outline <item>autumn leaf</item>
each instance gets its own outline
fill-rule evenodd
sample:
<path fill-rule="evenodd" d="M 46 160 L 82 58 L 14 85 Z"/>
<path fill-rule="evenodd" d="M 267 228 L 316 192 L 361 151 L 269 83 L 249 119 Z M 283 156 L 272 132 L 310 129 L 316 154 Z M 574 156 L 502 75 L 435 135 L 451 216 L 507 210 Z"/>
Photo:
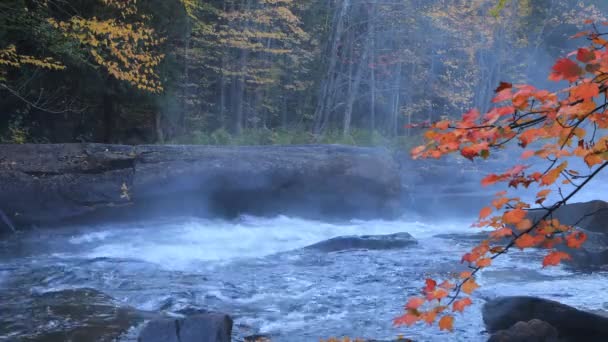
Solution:
<path fill-rule="evenodd" d="M 516 241 L 516 246 L 523 250 L 523 249 L 532 247 L 536 245 L 536 240 L 529 234 L 522 234 Z"/>
<path fill-rule="evenodd" d="M 534 150 L 527 150 L 523 152 L 520 158 L 525 159 L 527 159 L 533 156 L 534 156 L 535 152 Z"/>
<path fill-rule="evenodd" d="M 552 73 L 550 74 L 549 79 L 555 81 L 566 80 L 570 82 L 576 81 L 582 73 L 583 71 L 578 64 L 567 58 L 559 59 L 552 69 Z"/>
<path fill-rule="evenodd" d="M 453 325 L 454 319 L 452 316 L 446 315 L 447 316 L 443 316 L 439 321 L 439 326 L 440 330 L 447 330 L 452 331 L 453 329 Z"/>
<path fill-rule="evenodd" d="M 430 292 L 435 290 L 437 283 L 435 280 L 431 279 L 426 279 L 425 284 L 426 285 L 424 289 L 425 292 Z"/>
<path fill-rule="evenodd" d="M 472 275 L 473 274 L 469 271 L 464 271 L 460 273 L 459 277 L 462 279 L 470 278 Z"/>
<path fill-rule="evenodd" d="M 560 175 L 563 170 L 567 167 L 568 163 L 569 162 L 565 161 L 557 167 L 550 170 L 547 174 L 542 177 L 541 181 L 541 185 L 550 185 L 554 183 Z"/>
<path fill-rule="evenodd" d="M 511 236 L 513 235 L 513 231 L 511 229 L 504 227 L 490 233 L 490 237 L 494 239 L 499 239 L 505 237 Z"/>
<path fill-rule="evenodd" d="M 571 91 L 572 96 L 576 99 L 589 100 L 599 95 L 599 87 L 597 83 L 585 82 L 587 83 L 582 83 L 572 88 Z"/>
<path fill-rule="evenodd" d="M 516 228 L 520 231 L 524 231 L 530 229 L 533 225 L 532 221 L 529 219 L 523 219 L 518 223 L 516 224 Z"/>
<path fill-rule="evenodd" d="M 483 207 L 479 214 L 479 219 L 483 219 L 489 216 L 492 212 L 492 208 L 488 207 Z"/>
<path fill-rule="evenodd" d="M 546 189 L 544 190 L 543 190 L 537 193 L 536 197 L 539 198 L 548 196 L 551 192 L 551 190 L 550 189 Z"/>
<path fill-rule="evenodd" d="M 410 299 L 406 305 L 406 309 L 417 309 L 422 305 L 423 305 L 425 301 L 423 298 L 418 297 L 414 297 Z"/>
<path fill-rule="evenodd" d="M 564 252 L 558 251 L 554 251 L 550 253 L 544 258 L 542 263 L 543 267 L 551 266 L 555 266 L 559 264 L 562 260 L 571 260 L 571 256 L 568 254 Z"/>
<path fill-rule="evenodd" d="M 567 236 L 566 239 L 567 246 L 571 248 L 578 249 L 584 244 L 587 239 L 587 235 L 584 232 L 578 231 Z"/>
<path fill-rule="evenodd" d="M 517 208 L 506 212 L 503 215 L 503 221 L 505 224 L 509 224 L 516 225 L 523 220 L 526 216 L 527 215 L 525 210 Z"/>
<path fill-rule="evenodd" d="M 492 259 L 490 258 L 482 258 L 484 259 L 479 259 L 476 264 L 476 266 L 482 268 L 490 266 L 492 262 Z"/>
<path fill-rule="evenodd" d="M 466 307 L 472 305 L 472 300 L 468 297 L 455 301 L 453 304 L 453 311 L 458 312 L 463 312 Z"/>
<path fill-rule="evenodd" d="M 498 93 L 505 89 L 509 89 L 512 88 L 513 85 L 511 83 L 505 82 L 500 82 L 500 85 L 495 89 L 495 93 Z"/>
<path fill-rule="evenodd" d="M 480 286 L 471 278 L 470 278 L 464 282 L 461 287 L 462 291 L 468 294 L 470 294 L 478 288 Z"/>
<path fill-rule="evenodd" d="M 402 325 L 410 326 L 416 323 L 420 318 L 419 316 L 414 314 L 410 312 L 407 313 L 394 319 L 393 324 L 397 326 Z"/>
<path fill-rule="evenodd" d="M 588 49 L 584 48 L 579 48 L 577 51 L 577 60 L 578 60 L 583 63 L 588 63 L 594 60 L 595 58 L 595 53 L 592 51 Z"/>
<path fill-rule="evenodd" d="M 492 185 L 499 181 L 501 179 L 498 175 L 494 174 L 490 174 L 482 179 L 481 183 L 483 187 L 487 186 Z"/>

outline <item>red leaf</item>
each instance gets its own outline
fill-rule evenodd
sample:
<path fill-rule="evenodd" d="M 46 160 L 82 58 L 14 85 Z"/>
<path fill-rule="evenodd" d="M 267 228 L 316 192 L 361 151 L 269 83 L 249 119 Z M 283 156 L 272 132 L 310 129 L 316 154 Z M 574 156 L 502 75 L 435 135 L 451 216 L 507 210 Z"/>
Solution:
<path fill-rule="evenodd" d="M 595 54 L 594 52 L 584 48 L 579 48 L 577 52 L 577 60 L 584 63 L 588 63 L 594 60 L 595 58 Z"/>
<path fill-rule="evenodd" d="M 567 58 L 563 58 L 558 60 L 552 69 L 553 71 L 548 79 L 556 81 L 565 80 L 572 82 L 576 81 L 581 75 L 583 71 L 578 64 Z"/>
<path fill-rule="evenodd" d="M 512 88 L 512 84 L 507 82 L 500 82 L 500 85 L 496 88 L 495 93 L 498 93 L 505 89 L 509 89 Z"/>
<path fill-rule="evenodd" d="M 577 249 L 581 247 L 587 239 L 587 235 L 584 232 L 578 231 L 571 234 L 566 237 L 566 242 L 568 247 Z"/>
<path fill-rule="evenodd" d="M 564 252 L 558 251 L 554 251 L 550 253 L 543 259 L 543 267 L 551 266 L 555 266 L 559 264 L 562 260 L 571 260 L 571 256 L 568 254 Z"/>
<path fill-rule="evenodd" d="M 435 290 L 437 283 L 432 279 L 426 279 L 425 281 L 426 285 L 424 289 L 425 292 L 430 292 Z"/>
<path fill-rule="evenodd" d="M 571 89 L 571 93 L 574 98 L 579 99 L 585 100 L 589 100 L 599 95 L 599 88 L 598 84 L 594 83 L 586 82 L 579 85 Z"/>

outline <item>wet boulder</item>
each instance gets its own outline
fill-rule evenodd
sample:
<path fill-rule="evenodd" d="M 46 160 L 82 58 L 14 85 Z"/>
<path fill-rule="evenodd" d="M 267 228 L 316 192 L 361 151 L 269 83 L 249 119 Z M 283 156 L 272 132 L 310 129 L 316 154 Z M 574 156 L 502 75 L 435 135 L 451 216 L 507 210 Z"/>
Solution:
<path fill-rule="evenodd" d="M 591 232 L 608 233 L 608 202 L 600 200 L 595 200 L 588 202 L 567 204 L 557 209 L 553 214 L 553 218 L 558 219 L 562 224 L 573 225 Z M 546 212 L 545 210 L 533 210 L 529 212 L 528 217 L 535 221 L 539 220 Z"/>
<path fill-rule="evenodd" d="M 388 150 L 334 145 L 223 147 L 197 146 L 136 146 L 89 144 L 26 144 L 22 145 L 0 145 L 0 208 L 17 228 L 35 225 L 64 224 L 68 221 L 81 220 L 105 222 L 155 216 L 176 216 L 237 217 L 242 214 L 273 216 L 281 214 L 312 218 L 335 219 L 394 217 L 400 214 L 401 185 L 398 165 Z"/>
<path fill-rule="evenodd" d="M 230 316 L 218 313 L 209 313 L 182 318 L 164 319 L 150 321 L 142 330 L 138 338 L 138 342 L 230 342 L 231 338 L 233 321 Z"/>
<path fill-rule="evenodd" d="M 351 250 L 381 250 L 398 249 L 403 248 L 417 244 L 417 241 L 408 233 L 403 232 L 389 235 L 372 235 L 350 236 L 343 236 L 330 239 L 305 247 L 305 248 L 325 252 L 331 252 Z"/>
<path fill-rule="evenodd" d="M 534 297 L 517 296 L 513 297 L 500 297 L 486 302 L 482 308 L 483 320 L 488 332 L 493 333 L 510 328 L 521 321 L 528 322 L 535 319 L 544 321 L 555 328 L 558 333 L 560 341 L 574 341 L 582 339 L 586 341 L 608 341 L 608 318 L 603 316 L 581 310 L 550 300 Z"/>
<path fill-rule="evenodd" d="M 553 326 L 543 321 L 536 319 L 534 319 L 527 322 L 520 321 L 508 329 L 499 331 L 491 335 L 487 342 L 558 342 L 558 332 Z"/>
<path fill-rule="evenodd" d="M 138 310 L 120 303 L 111 297 L 94 289 L 74 289 L 51 292 L 35 295 L 29 303 L 3 303 L 7 305 L 21 305 L 26 311 L 23 315 L 19 314 L 18 308 L 9 308 L 17 314 L 9 319 L 0 321 L 0 325 L 19 337 L 24 341 L 54 342 L 67 341 L 114 341 L 127 334 L 129 330 L 148 319 L 159 317 L 159 315 Z"/>

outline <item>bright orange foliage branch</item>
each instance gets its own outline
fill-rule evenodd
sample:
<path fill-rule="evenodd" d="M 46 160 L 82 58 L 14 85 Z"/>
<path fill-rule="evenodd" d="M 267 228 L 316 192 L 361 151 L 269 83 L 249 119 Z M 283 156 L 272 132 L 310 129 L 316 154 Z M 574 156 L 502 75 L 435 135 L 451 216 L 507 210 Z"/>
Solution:
<path fill-rule="evenodd" d="M 508 197 L 506 190 L 498 193 L 490 206 L 481 209 L 476 227 L 489 227 L 493 229 L 487 238 L 462 257 L 462 262 L 468 264 L 470 270 L 439 285 L 434 279 L 427 279 L 420 296 L 411 298 L 405 306 L 405 312 L 394 320 L 395 325 L 411 325 L 423 321 L 429 324 L 437 323 L 441 330 L 453 330 L 454 312 L 461 312 L 473 302 L 469 295 L 479 287 L 475 280 L 476 273 L 491 266 L 493 260 L 514 247 L 521 249 L 539 247 L 549 249 L 542 262 L 543 267 L 558 265 L 561 261 L 571 259 L 570 254 L 554 249 L 559 243 L 571 248 L 580 248 L 587 238 L 585 233 L 572 226 L 563 225 L 551 216 L 555 210 L 565 204 L 608 164 L 608 136 L 603 130 L 608 129 L 608 101 L 606 94 L 608 87 L 608 42 L 595 24 L 587 22 L 593 29 L 576 34 L 573 38 L 587 37 L 589 45 L 571 53 L 555 63 L 549 76 L 550 80 L 569 83 L 566 87 L 556 92 L 538 89 L 528 84 L 514 85 L 504 82 L 496 89 L 495 107 L 483 114 L 475 109 L 465 113 L 459 121 L 445 120 L 426 125 L 428 129 L 424 134 L 426 144 L 412 149 L 412 158 L 439 158 L 447 154 L 458 152 L 467 159 L 488 158 L 493 151 L 515 141 L 523 150 L 522 159 L 533 158 L 547 159 L 549 166 L 544 169 L 534 170 L 529 165 L 517 165 L 501 174 L 490 174 L 481 181 L 483 186 L 504 182 L 510 188 L 528 187 L 533 184 L 541 188 L 536 197 L 536 203 L 547 211 L 538 221 L 533 222 L 526 216 L 532 205 L 516 197 Z M 582 159 L 590 169 L 584 172 L 568 168 L 568 159 Z M 561 200 L 549 205 L 545 202 L 557 184 Z"/>

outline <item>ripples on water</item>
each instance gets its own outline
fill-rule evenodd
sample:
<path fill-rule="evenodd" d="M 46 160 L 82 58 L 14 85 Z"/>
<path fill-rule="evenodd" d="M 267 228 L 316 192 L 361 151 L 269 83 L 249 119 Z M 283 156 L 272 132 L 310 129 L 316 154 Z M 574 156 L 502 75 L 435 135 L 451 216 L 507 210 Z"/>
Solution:
<path fill-rule="evenodd" d="M 238 221 L 205 220 L 188 218 L 125 225 L 82 227 L 49 231 L 41 230 L 19 236 L 7 242 L 0 250 L 0 299 L 9 307 L 0 311 L 0 319 L 7 320 L 19 314 L 28 315 L 23 309 L 34 294 L 73 288 L 95 288 L 126 304 L 142 310 L 174 312 L 186 309 L 208 309 L 230 313 L 235 319 L 235 336 L 240 337 L 260 332 L 272 335 L 274 341 L 318 341 L 321 337 L 344 336 L 389 339 L 401 334 L 422 341 L 484 341 L 487 337 L 483 333 L 480 311 L 482 300 L 501 294 L 512 295 L 529 294 L 558 299 L 564 303 L 599 310 L 604 304 L 596 294 L 605 290 L 606 274 L 574 274 L 561 268 L 541 269 L 537 252 L 515 253 L 498 260 L 493 269 L 482 274 L 479 282 L 485 285 L 475 296 L 475 304 L 464 317 L 457 319 L 454 334 L 450 335 L 422 326 L 406 329 L 392 327 L 391 320 L 401 311 L 407 296 L 417 293 L 426 276 L 439 277 L 460 267 L 457 260 L 471 244 L 457 235 L 476 232 L 469 228 L 470 221 L 428 224 L 408 221 L 357 221 L 346 224 L 335 224 L 282 217 L 270 219 L 243 217 Z M 400 250 L 325 253 L 300 248 L 336 236 L 362 234 L 389 234 L 407 231 L 420 241 L 418 245 Z M 450 237 L 433 237 L 440 233 L 459 233 Z M 0 337 L 14 333 L 0 327 Z"/>

